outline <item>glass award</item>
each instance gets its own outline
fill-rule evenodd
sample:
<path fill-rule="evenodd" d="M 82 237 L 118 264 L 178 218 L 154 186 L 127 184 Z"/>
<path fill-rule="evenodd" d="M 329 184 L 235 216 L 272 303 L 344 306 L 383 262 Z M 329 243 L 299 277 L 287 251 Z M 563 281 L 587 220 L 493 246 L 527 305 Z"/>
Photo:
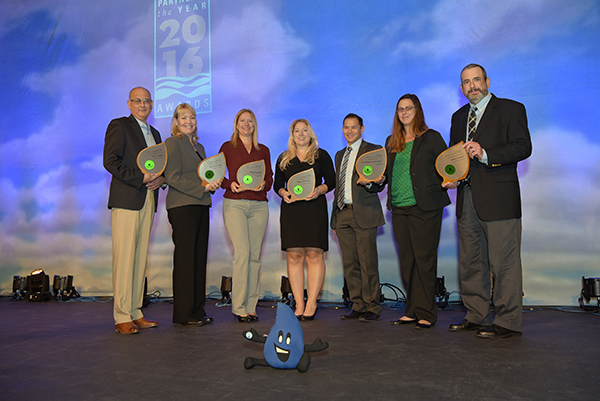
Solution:
<path fill-rule="evenodd" d="M 437 157 L 435 165 L 437 171 L 443 179 L 443 183 L 459 181 L 465 179 L 468 175 L 470 164 L 470 159 L 466 150 L 463 148 L 464 142 L 462 141 L 457 144 L 449 148 L 443 152 Z"/>
<path fill-rule="evenodd" d="M 221 152 L 216 155 L 202 160 L 198 167 L 198 175 L 202 181 L 202 185 L 205 186 L 210 183 L 215 182 L 221 181 L 224 177 L 226 169 L 226 159 L 224 154 L 225 153 Z"/>
<path fill-rule="evenodd" d="M 311 169 L 294 174 L 288 181 L 287 186 L 287 191 L 291 194 L 292 200 L 303 200 L 311 194 L 315 187 L 315 176 L 314 171 L 311 167 Z"/>
<path fill-rule="evenodd" d="M 242 190 L 254 190 L 259 187 L 264 179 L 265 171 L 265 161 L 263 160 L 247 163 L 243 165 L 238 169 L 237 176 L 237 180 Z"/>
<path fill-rule="evenodd" d="M 365 153 L 358 158 L 356 162 L 356 169 L 360 178 L 371 182 L 379 180 L 383 175 L 387 166 L 387 153 L 385 148 L 381 148 Z"/>
<path fill-rule="evenodd" d="M 137 155 L 137 165 L 144 174 L 161 174 L 164 172 L 167 162 L 167 150 L 164 142 L 144 149 Z"/>

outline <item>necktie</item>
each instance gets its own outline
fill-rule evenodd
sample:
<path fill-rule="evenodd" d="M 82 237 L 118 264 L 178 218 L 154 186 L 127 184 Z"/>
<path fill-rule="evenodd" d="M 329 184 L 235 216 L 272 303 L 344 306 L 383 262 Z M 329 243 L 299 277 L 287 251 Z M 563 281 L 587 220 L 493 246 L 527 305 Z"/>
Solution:
<path fill-rule="evenodd" d="M 352 149 L 350 145 L 346 149 L 342 163 L 339 176 L 339 185 L 337 205 L 340 210 L 344 208 L 345 202 L 345 191 L 346 173 L 350 156 Z"/>
<path fill-rule="evenodd" d="M 152 134 L 150 128 L 148 124 L 143 124 L 142 127 L 142 129 L 147 146 L 152 146 L 156 144 L 156 143 Z"/>
<path fill-rule="evenodd" d="M 474 134 L 476 130 L 476 124 L 477 120 L 476 115 L 477 108 L 472 106 L 469 117 L 468 130 L 468 140 L 471 141 L 473 140 Z"/>

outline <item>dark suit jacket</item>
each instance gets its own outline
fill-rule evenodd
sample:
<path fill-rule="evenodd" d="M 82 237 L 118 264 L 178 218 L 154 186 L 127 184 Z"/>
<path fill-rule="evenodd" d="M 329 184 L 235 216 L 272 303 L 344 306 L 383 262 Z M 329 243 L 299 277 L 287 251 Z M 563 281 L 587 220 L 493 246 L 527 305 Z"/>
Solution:
<path fill-rule="evenodd" d="M 359 177 L 356 171 L 355 166 L 351 166 L 353 170 L 352 181 L 352 188 L 353 210 L 356 221 L 361 228 L 365 229 L 377 227 L 385 224 L 385 222 L 378 193 L 383 190 L 385 184 L 373 184 L 370 189 L 357 184 Z M 344 148 L 336 153 L 335 157 L 336 177 L 336 184 L 331 221 L 331 228 L 336 230 L 337 216 L 339 210 L 337 207 L 337 201 L 339 194 L 340 169 L 345 150 Z M 363 140 L 357 154 L 356 160 L 364 153 L 381 148 L 381 146 L 369 143 Z"/>
<path fill-rule="evenodd" d="M 143 181 L 144 175 L 137 165 L 137 156 L 140 151 L 147 147 L 143 133 L 135 117 L 131 116 L 112 120 L 107 129 L 105 138 L 104 155 L 104 166 L 112 175 L 108 205 L 108 208 L 119 208 L 133 210 L 141 210 L 145 202 L 147 188 Z M 160 133 L 151 126 L 152 133 L 157 144 L 161 142 Z M 158 198 L 158 191 L 154 191 L 155 201 L 155 212 Z"/>
<path fill-rule="evenodd" d="M 205 192 L 205 188 L 202 184 L 197 172 L 198 166 L 202 160 L 206 158 L 204 147 L 197 142 L 195 144 L 196 150 L 187 136 L 184 134 L 182 138 L 172 136 L 166 139 L 165 142 L 168 154 L 168 162 L 164 173 L 166 182 L 169 186 L 166 202 L 166 208 L 170 209 L 175 207 L 191 205 L 200 205 L 211 206 L 211 201 L 210 191 Z"/>
<path fill-rule="evenodd" d="M 410 174 L 413 187 L 413 191 L 418 207 L 424 211 L 430 211 L 443 208 L 451 203 L 446 190 L 441 186 L 442 180 L 435 167 L 435 162 L 439 154 L 446 150 L 447 146 L 439 132 L 430 129 L 414 140 L 410 161 Z M 392 207 L 392 199 L 391 188 L 393 176 L 393 169 L 396 153 L 387 152 L 387 166 L 386 175 L 388 186 L 388 194 L 387 207 L 390 211 Z M 386 148 L 391 137 L 386 138 Z"/>
<path fill-rule="evenodd" d="M 487 221 L 517 218 L 521 218 L 521 203 L 519 182 L 517 172 L 517 163 L 529 157 L 532 151 L 532 147 L 525 108 L 523 104 L 507 99 L 502 99 L 492 96 L 474 134 L 473 140 L 481 145 L 487 153 L 488 159 L 488 166 L 475 159 L 470 162 L 470 178 L 473 201 L 475 209 L 480 219 Z M 468 114 L 470 105 L 467 104 L 454 113 L 452 118 L 450 146 L 466 139 Z M 458 187 L 456 212 L 459 219 L 462 215 L 464 188 L 462 184 Z"/>

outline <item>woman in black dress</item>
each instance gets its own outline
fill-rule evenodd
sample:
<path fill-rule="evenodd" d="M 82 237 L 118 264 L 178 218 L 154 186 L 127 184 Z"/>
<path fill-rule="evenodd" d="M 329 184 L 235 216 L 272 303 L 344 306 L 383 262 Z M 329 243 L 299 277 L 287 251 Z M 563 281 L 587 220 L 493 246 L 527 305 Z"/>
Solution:
<path fill-rule="evenodd" d="M 277 194 L 282 197 L 280 219 L 281 249 L 287 252 L 288 276 L 296 305 L 295 315 L 302 320 L 313 320 L 317 310 L 317 301 L 323 285 L 325 274 L 324 252 L 328 250 L 328 237 L 329 233 L 327 203 L 325 194 L 335 188 L 335 173 L 331 157 L 325 150 L 319 149 L 317 138 L 309 122 L 303 118 L 292 122 L 289 132 L 288 149 L 279 156 L 276 166 L 274 188 Z M 288 179 L 297 173 L 313 168 L 315 176 L 315 188 L 309 196 L 302 200 L 294 200 L 287 188 Z M 308 298 L 306 306 L 304 300 L 304 263 L 305 259 L 307 264 L 308 288 Z"/>

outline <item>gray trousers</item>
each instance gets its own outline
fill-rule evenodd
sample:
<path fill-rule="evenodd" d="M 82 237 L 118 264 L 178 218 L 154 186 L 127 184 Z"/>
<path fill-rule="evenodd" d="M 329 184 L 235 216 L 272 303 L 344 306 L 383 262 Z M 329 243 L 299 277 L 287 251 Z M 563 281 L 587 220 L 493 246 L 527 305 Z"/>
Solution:
<path fill-rule="evenodd" d="M 344 274 L 348 288 L 350 299 L 353 303 L 353 310 L 359 312 L 372 312 L 381 316 L 378 262 L 376 236 L 377 238 L 377 227 L 364 229 L 358 226 L 355 219 L 353 210 L 345 209 L 338 211 L 336 232 L 341 250 Z"/>
<path fill-rule="evenodd" d="M 471 189 L 467 187 L 464 191 L 464 198 L 462 216 L 457 222 L 459 242 L 459 266 L 461 297 L 468 310 L 465 319 L 477 324 L 484 325 L 494 324 L 513 331 L 521 331 L 522 319 L 522 293 L 521 236 L 522 231 L 521 218 L 492 221 L 483 221 L 479 219 L 473 204 Z M 491 317 L 490 300 L 494 303 L 495 318 Z M 492 275 L 493 277 L 493 298 L 492 294 Z"/>

